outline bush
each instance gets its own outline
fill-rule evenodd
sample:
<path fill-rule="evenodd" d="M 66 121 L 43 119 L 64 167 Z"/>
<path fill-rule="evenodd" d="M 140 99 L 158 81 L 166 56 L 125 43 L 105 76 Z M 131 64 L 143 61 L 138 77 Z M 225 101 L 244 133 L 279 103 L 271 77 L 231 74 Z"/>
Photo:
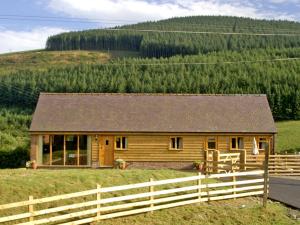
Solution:
<path fill-rule="evenodd" d="M 0 167 L 1 169 L 8 168 L 16 168 L 25 167 L 26 161 L 27 161 L 31 158 L 30 157 L 28 149 L 29 148 L 19 147 L 12 151 L 0 151 Z"/>

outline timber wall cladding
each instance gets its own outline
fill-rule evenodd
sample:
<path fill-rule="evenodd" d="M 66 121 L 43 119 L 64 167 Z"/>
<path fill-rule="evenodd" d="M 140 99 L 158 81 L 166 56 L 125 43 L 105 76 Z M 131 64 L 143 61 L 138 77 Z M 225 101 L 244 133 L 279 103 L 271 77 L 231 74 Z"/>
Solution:
<path fill-rule="evenodd" d="M 98 141 L 100 140 L 96 140 L 96 135 L 94 135 L 92 136 L 91 137 L 92 148 L 91 146 L 92 152 L 91 154 L 92 158 L 92 166 L 97 166 L 96 164 L 98 163 L 99 159 L 99 145 Z"/>
<path fill-rule="evenodd" d="M 38 140 L 39 136 L 37 135 L 31 135 L 31 139 L 30 154 L 30 159 L 33 160 L 37 160 L 38 146 Z"/>
<path fill-rule="evenodd" d="M 121 158 L 127 161 L 187 161 L 204 160 L 204 151 L 206 148 L 206 140 L 208 136 L 200 135 L 183 135 L 177 134 L 173 136 L 183 137 L 183 150 L 169 150 L 170 140 L 171 134 L 165 135 L 126 135 L 124 134 L 122 135 L 128 137 L 128 148 L 125 150 L 114 150 L 114 158 Z M 222 151 L 226 151 L 230 150 L 230 139 L 231 135 L 209 135 L 217 138 L 217 149 Z M 92 162 L 96 163 L 99 159 L 99 147 L 98 140 L 97 142 L 94 134 L 92 137 Z M 240 135 L 236 134 L 232 136 L 239 136 L 244 137 L 244 147 L 248 154 L 252 154 L 253 140 L 254 136 Z"/>
<path fill-rule="evenodd" d="M 128 150 L 123 150 L 115 151 L 115 158 L 121 158 L 128 161 L 190 161 L 199 160 L 203 159 L 203 154 L 205 139 L 204 137 L 196 136 L 183 136 L 183 150 L 169 150 L 170 140 L 170 135 L 167 136 L 128 136 Z"/>

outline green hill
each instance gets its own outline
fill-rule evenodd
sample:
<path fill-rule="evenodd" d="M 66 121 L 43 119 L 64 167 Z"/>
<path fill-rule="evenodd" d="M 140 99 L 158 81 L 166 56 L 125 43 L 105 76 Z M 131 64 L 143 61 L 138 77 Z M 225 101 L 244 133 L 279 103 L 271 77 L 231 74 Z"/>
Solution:
<path fill-rule="evenodd" d="M 217 16 L 195 16 L 163 20 L 155 22 L 149 22 L 112 28 L 117 30 L 104 30 L 100 29 L 65 33 L 50 37 L 47 42 L 47 50 L 104 50 L 125 50 L 138 51 L 142 56 L 149 57 L 167 57 L 179 54 L 182 55 L 187 55 L 229 50 L 240 51 L 247 49 L 262 48 L 279 48 L 300 47 L 300 23 L 284 21 L 278 21 L 256 20 L 245 18 Z M 260 34 L 271 34 L 277 35 L 257 35 Z"/>
<path fill-rule="evenodd" d="M 231 17 L 220 17 L 200 16 L 192 17 L 176 18 L 154 22 L 149 22 L 119 27 L 121 29 L 130 29 L 125 31 L 92 30 L 60 34 L 49 38 L 45 50 L 0 55 L 0 150 L 12 150 L 18 147 L 27 147 L 29 142 L 27 131 L 33 110 L 40 92 L 142 92 L 219 94 L 254 93 L 267 94 L 275 120 L 295 120 L 300 118 L 300 23 L 283 21 L 273 21 L 259 20 Z M 142 32 L 132 31 L 132 29 L 147 30 L 161 30 L 172 31 L 181 30 L 197 32 L 203 31 L 213 32 L 209 34 Z M 279 35 L 271 36 L 239 35 L 218 34 L 214 32 L 251 33 L 271 33 Z M 298 149 L 300 144 L 289 146 L 282 135 L 279 140 L 283 140 L 279 150 Z M 284 36 L 279 34 L 291 34 Z"/>
<path fill-rule="evenodd" d="M 290 49 L 251 50 L 240 52 L 228 51 L 184 57 L 179 56 L 163 59 L 128 58 L 97 61 L 92 63 L 85 61 L 79 64 L 75 63 L 64 63 L 58 66 L 48 66 L 42 72 L 37 64 L 29 69 L 23 69 L 0 76 L 0 104 L 4 105 L 28 107 L 32 109 L 35 105 L 40 92 L 144 92 L 149 93 L 153 92 L 170 93 L 237 94 L 251 93 L 255 94 L 262 93 L 267 94 L 275 119 L 300 119 L 300 60 L 272 61 L 279 58 L 300 57 L 300 48 L 292 48 Z M 208 63 L 210 64 L 189 64 L 198 62 Z"/>

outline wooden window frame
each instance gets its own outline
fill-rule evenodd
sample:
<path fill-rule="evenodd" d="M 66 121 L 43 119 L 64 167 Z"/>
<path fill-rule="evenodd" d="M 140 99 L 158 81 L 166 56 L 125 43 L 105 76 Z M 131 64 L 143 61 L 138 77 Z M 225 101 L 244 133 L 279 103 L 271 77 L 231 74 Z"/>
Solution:
<path fill-rule="evenodd" d="M 245 144 L 244 139 L 245 139 L 244 136 L 230 136 L 230 138 L 229 143 L 230 141 L 229 146 L 230 148 L 228 149 L 233 150 L 241 150 L 238 145 L 239 143 L 238 142 L 238 138 L 242 138 L 243 140 L 243 146 Z M 236 138 L 236 148 L 232 148 L 232 138 Z M 245 149 L 245 148 L 246 147 L 242 148 Z"/>
<path fill-rule="evenodd" d="M 174 151 L 182 151 L 184 148 L 184 141 L 182 136 L 170 136 L 169 139 L 169 150 Z M 182 144 L 181 149 L 180 147 L 179 149 L 177 145 L 176 148 L 172 148 L 172 139 L 175 138 L 175 143 L 177 143 L 177 139 L 180 138 L 182 142 Z"/>
<path fill-rule="evenodd" d="M 91 165 L 80 165 L 80 156 L 79 158 L 80 152 L 80 148 L 79 143 L 80 145 L 79 137 L 82 135 L 69 134 L 71 135 L 61 135 L 64 137 L 63 150 L 63 165 L 54 165 L 52 164 L 53 150 L 53 140 L 55 135 L 50 135 L 49 133 L 49 138 L 50 144 L 49 149 L 50 147 L 50 161 L 49 166 L 61 166 L 74 167 L 78 167 L 83 166 L 81 167 L 89 166 Z M 66 145 L 66 137 L 68 136 L 76 136 L 77 138 L 77 147 L 76 151 L 77 155 L 76 157 L 77 161 L 76 165 L 66 165 L 66 150 L 67 152 Z M 45 135 L 41 135 L 43 136 L 47 135 L 46 133 Z M 60 135 L 62 134 L 58 134 L 56 135 Z M 87 149 L 88 151 L 88 147 L 87 145 Z M 43 163 L 42 166 L 44 166 Z M 46 164 L 45 166 L 47 166 Z"/>
<path fill-rule="evenodd" d="M 265 151 L 265 149 L 262 149 L 258 147 L 260 147 L 260 143 L 263 142 L 263 143 L 267 143 L 269 147 L 269 152 L 270 150 L 270 138 L 268 137 L 262 136 L 258 136 L 256 140 L 257 140 L 257 146 L 259 150 L 260 151 Z M 260 139 L 265 139 L 265 141 L 261 141 Z"/>
<path fill-rule="evenodd" d="M 128 136 L 115 136 L 114 141 L 114 150 L 117 151 L 124 151 L 128 150 Z M 119 148 L 118 149 L 116 145 L 117 138 L 120 138 L 121 140 L 121 144 L 120 142 L 121 147 Z M 125 138 L 126 138 L 126 144 L 125 149 L 122 143 L 122 139 Z"/>
<path fill-rule="evenodd" d="M 217 150 L 218 148 L 218 137 L 216 136 L 207 136 L 206 139 L 206 150 Z M 215 140 L 215 148 L 213 149 L 208 147 L 208 143 L 211 142 L 209 140 L 210 138 L 214 138 Z"/>

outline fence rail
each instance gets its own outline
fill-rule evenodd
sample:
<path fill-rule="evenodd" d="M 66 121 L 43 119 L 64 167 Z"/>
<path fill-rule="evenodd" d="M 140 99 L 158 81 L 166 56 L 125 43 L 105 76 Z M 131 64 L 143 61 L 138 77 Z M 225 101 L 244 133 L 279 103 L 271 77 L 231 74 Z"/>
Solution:
<path fill-rule="evenodd" d="M 147 212 L 195 203 L 227 199 L 264 194 L 267 187 L 264 171 L 258 170 L 259 171 L 238 172 L 227 174 L 219 174 L 201 175 L 172 179 L 153 181 L 151 178 L 149 182 L 103 188 L 98 184 L 96 189 L 79 192 L 36 199 L 29 195 L 29 200 L 0 205 L 0 213 L 7 210 L 27 207 L 27 212 L 0 217 L 0 223 L 7 223 L 27 225 L 40 224 L 56 223 L 68 225 L 89 223 L 105 219 Z M 91 196 L 95 200 L 84 200 L 78 203 L 66 204 L 63 200 Z M 56 202 L 60 206 L 46 207 L 37 210 L 37 205 L 42 205 L 51 202 Z M 133 190 L 138 193 L 123 194 L 118 192 L 127 190 Z M 103 198 L 104 193 L 119 193 L 116 195 Z M 147 191 L 140 192 L 142 188 L 147 188 Z"/>
<path fill-rule="evenodd" d="M 259 170 L 264 168 L 265 155 L 252 155 L 246 154 L 245 150 L 240 150 L 240 156 L 236 152 L 228 153 L 222 153 L 222 151 L 215 150 L 213 151 L 207 151 L 205 159 L 205 173 L 220 173 L 224 172 L 226 173 L 236 171 L 240 171 Z M 280 155 L 269 155 L 268 162 L 268 170 L 270 175 L 283 176 L 300 176 L 300 155 Z"/>
<path fill-rule="evenodd" d="M 269 162 L 269 173 L 273 175 L 286 176 L 300 176 L 300 155 L 270 155 Z"/>
<path fill-rule="evenodd" d="M 270 175 L 283 176 L 300 176 L 300 155 L 270 155 L 269 158 L 268 168 L 269 172 Z M 254 168 L 259 169 L 263 165 L 264 157 L 265 156 L 247 156 L 247 167 L 250 168 Z"/>

